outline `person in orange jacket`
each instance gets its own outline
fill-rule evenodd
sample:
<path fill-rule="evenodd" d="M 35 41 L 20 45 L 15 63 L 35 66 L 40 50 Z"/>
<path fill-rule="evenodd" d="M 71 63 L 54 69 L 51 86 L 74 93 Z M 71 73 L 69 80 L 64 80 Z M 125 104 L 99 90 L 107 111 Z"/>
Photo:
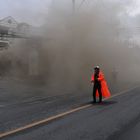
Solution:
<path fill-rule="evenodd" d="M 94 84 L 93 89 L 93 102 L 96 103 L 96 97 L 99 97 L 99 103 L 102 102 L 102 97 L 103 97 L 107 98 L 111 96 L 111 95 L 106 82 L 103 74 L 100 70 L 99 66 L 96 66 L 94 69 L 94 74 L 92 74 L 91 79 L 91 83 L 93 83 Z"/>

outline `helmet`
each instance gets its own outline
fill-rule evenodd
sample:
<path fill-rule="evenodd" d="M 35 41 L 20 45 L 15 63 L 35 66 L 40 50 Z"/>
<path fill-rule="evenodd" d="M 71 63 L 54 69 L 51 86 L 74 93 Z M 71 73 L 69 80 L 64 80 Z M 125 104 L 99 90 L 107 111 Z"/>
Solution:
<path fill-rule="evenodd" d="M 95 66 L 94 69 L 100 69 L 100 67 L 99 66 Z"/>

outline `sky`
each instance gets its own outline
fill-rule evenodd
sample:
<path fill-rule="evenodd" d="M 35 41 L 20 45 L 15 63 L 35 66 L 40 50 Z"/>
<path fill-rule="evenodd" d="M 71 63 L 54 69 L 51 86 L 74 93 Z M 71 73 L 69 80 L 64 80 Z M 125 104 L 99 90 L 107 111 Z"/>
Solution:
<path fill-rule="evenodd" d="M 48 14 L 48 9 L 51 3 L 51 0 L 0 0 L 0 19 L 4 18 L 8 16 L 12 16 L 14 18 L 19 22 L 26 22 L 30 24 L 37 25 L 39 25 L 43 23 L 45 19 L 47 12 Z"/>
<path fill-rule="evenodd" d="M 131 16 L 135 16 L 139 14 L 140 14 L 140 0 L 132 0 L 133 2 L 129 7 L 130 11 L 131 12 L 129 12 Z"/>
<path fill-rule="evenodd" d="M 12 16 L 13 17 L 19 22 L 26 22 L 33 25 L 38 26 L 39 26 L 45 22 L 46 20 L 47 14 L 49 10 L 49 8 L 53 0 L 0 0 L 0 19 L 4 18 L 8 16 Z M 128 3 L 126 2 L 131 1 L 132 3 L 128 5 L 128 12 L 130 16 L 135 16 L 139 14 L 140 14 L 140 0 L 123 0 L 124 3 L 122 4 Z M 121 1 L 121 0 L 117 0 L 119 1 Z M 67 1 L 69 0 L 64 0 Z"/>

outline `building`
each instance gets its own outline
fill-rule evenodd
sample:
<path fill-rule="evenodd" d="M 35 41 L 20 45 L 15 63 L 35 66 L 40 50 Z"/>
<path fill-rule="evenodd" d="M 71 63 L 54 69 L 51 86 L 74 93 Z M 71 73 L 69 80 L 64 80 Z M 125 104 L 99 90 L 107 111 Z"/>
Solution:
<path fill-rule="evenodd" d="M 16 29 L 18 24 L 18 23 L 13 17 L 9 16 L 9 17 L 4 18 L 0 20 L 0 26 L 6 27 L 10 29 Z"/>
<path fill-rule="evenodd" d="M 11 45 L 14 40 L 14 38 L 19 38 L 23 37 L 23 39 L 26 35 L 26 34 L 29 30 L 29 29 L 31 26 L 26 23 L 20 23 L 16 21 L 13 17 L 9 16 L 0 20 L 0 50 L 4 50 L 2 49 L 9 47 L 7 46 L 11 46 L 10 43 Z"/>
<path fill-rule="evenodd" d="M 9 16 L 0 20 L 0 35 L 4 36 L 5 35 L 13 34 L 16 35 L 27 34 L 27 32 L 29 32 L 31 30 L 32 26 L 26 23 L 20 23 L 16 21 L 13 17 Z"/>

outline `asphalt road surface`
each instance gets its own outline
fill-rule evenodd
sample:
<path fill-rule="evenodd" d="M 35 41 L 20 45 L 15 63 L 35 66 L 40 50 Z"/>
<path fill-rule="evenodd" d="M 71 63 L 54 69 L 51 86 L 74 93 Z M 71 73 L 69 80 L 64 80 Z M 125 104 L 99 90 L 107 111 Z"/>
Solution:
<path fill-rule="evenodd" d="M 121 94 L 110 99 L 106 100 L 101 104 L 95 104 L 91 105 L 91 99 L 90 95 L 82 94 L 73 94 L 42 98 L 35 98 L 18 103 L 9 105 L 1 106 L 0 109 L 0 133 L 4 133 L 32 123 L 37 122 L 43 119 L 60 114 L 69 110 L 72 110 L 79 107 L 83 106 L 90 105 L 89 107 L 85 108 L 62 117 L 46 123 L 45 122 L 41 124 L 26 130 L 18 132 L 12 135 L 7 136 L 0 139 L 7 140 L 123 140 L 127 139 L 127 140 L 131 139 L 136 140 L 140 138 L 139 127 L 140 129 L 140 86 L 135 88 L 127 91 L 122 92 Z"/>

